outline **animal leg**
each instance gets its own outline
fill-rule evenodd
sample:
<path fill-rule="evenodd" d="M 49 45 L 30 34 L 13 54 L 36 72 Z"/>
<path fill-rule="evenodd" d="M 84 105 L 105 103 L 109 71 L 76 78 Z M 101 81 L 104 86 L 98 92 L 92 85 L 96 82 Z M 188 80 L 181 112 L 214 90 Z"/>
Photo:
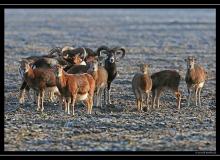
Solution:
<path fill-rule="evenodd" d="M 195 103 L 197 107 L 197 102 L 198 90 L 200 88 L 196 88 L 195 95 Z"/>
<path fill-rule="evenodd" d="M 199 102 L 199 107 L 201 107 L 201 97 L 200 96 L 202 88 L 199 88 L 198 94 Z"/>
<path fill-rule="evenodd" d="M 110 88 L 108 91 L 108 103 L 111 104 L 110 96 L 111 90 Z"/>
<path fill-rule="evenodd" d="M 153 90 L 152 93 L 152 107 L 154 110 L 154 107 L 156 99 L 156 90 Z"/>
<path fill-rule="evenodd" d="M 27 86 L 26 85 L 25 91 L 27 94 L 29 100 L 32 100 L 29 90 L 31 89 Z"/>
<path fill-rule="evenodd" d="M 98 88 L 96 94 L 97 101 L 96 106 L 99 107 L 100 105 L 100 88 Z"/>
<path fill-rule="evenodd" d="M 181 93 L 178 91 L 175 92 L 175 93 L 177 100 L 177 106 L 178 110 L 180 110 L 180 106 L 181 98 Z"/>
<path fill-rule="evenodd" d="M 149 110 L 149 92 L 147 92 L 147 110 Z"/>
<path fill-rule="evenodd" d="M 157 108 L 159 108 L 160 104 L 160 98 L 161 90 L 158 89 L 156 93 L 156 98 L 157 104 Z"/>
<path fill-rule="evenodd" d="M 24 100 L 25 90 L 20 90 L 19 93 L 19 103 L 22 104 L 24 103 Z"/>
<path fill-rule="evenodd" d="M 188 88 L 188 99 L 187 106 L 189 107 L 191 99 L 191 91 L 189 87 Z"/>
<path fill-rule="evenodd" d="M 143 110 L 143 101 L 144 103 L 143 98 L 143 93 L 142 95 L 141 91 L 139 91 L 140 93 L 141 102 L 140 105 L 140 112 L 144 111 Z"/>
<path fill-rule="evenodd" d="M 102 107 L 102 101 L 103 103 L 102 98 L 103 89 L 101 88 L 99 92 L 99 101 L 101 109 Z"/>
<path fill-rule="evenodd" d="M 89 114 L 91 114 L 93 105 L 93 97 L 91 96 L 89 96 L 89 105 L 90 111 L 89 109 Z"/>
<path fill-rule="evenodd" d="M 30 88 L 28 87 L 26 82 L 24 81 L 23 81 L 21 86 L 19 90 L 19 103 L 22 104 L 24 103 L 24 99 L 26 87 L 28 89 Z"/>
<path fill-rule="evenodd" d="M 43 89 L 41 92 L 41 112 L 43 112 L 44 108 L 43 102 L 44 104 L 44 99 L 45 91 Z"/>
<path fill-rule="evenodd" d="M 53 91 L 49 91 L 49 98 L 51 102 L 54 102 L 54 98 L 53 100 L 54 95 Z"/>
<path fill-rule="evenodd" d="M 67 114 L 70 114 L 70 108 L 71 98 L 67 98 Z"/>
<path fill-rule="evenodd" d="M 104 91 L 103 95 L 104 93 L 104 105 L 108 104 L 106 102 L 106 89 L 105 87 L 103 93 Z"/>
<path fill-rule="evenodd" d="M 135 89 L 134 92 L 136 98 L 137 110 L 140 111 L 140 102 L 141 104 L 140 98 L 141 100 L 140 95 L 137 89 Z"/>
<path fill-rule="evenodd" d="M 41 110 L 40 109 L 40 98 L 41 100 L 40 92 L 38 92 L 37 95 L 37 111 Z"/>
<path fill-rule="evenodd" d="M 93 99 L 89 96 L 85 101 L 85 103 L 87 107 L 87 114 L 91 114 L 93 103 Z"/>
<path fill-rule="evenodd" d="M 137 110 L 140 111 L 140 101 L 137 97 L 136 101 L 137 105 Z"/>
<path fill-rule="evenodd" d="M 111 90 L 110 83 L 108 83 L 108 104 L 111 104 L 110 96 Z"/>
<path fill-rule="evenodd" d="M 64 99 L 60 94 L 59 99 L 59 105 L 62 111 L 63 107 L 63 99 Z M 64 108 L 66 108 L 65 105 L 64 103 Z"/>
<path fill-rule="evenodd" d="M 72 100 L 72 114 L 74 117 L 74 108 L 77 95 L 75 95 L 77 94 L 73 95 Z"/>

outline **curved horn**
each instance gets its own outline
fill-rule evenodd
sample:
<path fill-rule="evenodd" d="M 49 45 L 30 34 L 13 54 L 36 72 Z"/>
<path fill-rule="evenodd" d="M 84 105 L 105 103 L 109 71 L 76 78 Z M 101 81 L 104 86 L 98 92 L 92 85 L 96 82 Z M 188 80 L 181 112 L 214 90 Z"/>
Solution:
<path fill-rule="evenodd" d="M 68 57 L 68 53 L 72 51 L 73 49 L 74 51 L 74 48 L 69 46 L 66 46 L 62 48 L 61 52 L 61 56 L 62 56 L 66 58 Z"/>
<path fill-rule="evenodd" d="M 122 47 L 116 47 L 111 50 L 115 53 L 116 59 L 117 63 L 118 62 L 122 59 L 124 58 L 125 54 L 125 49 Z M 119 54 L 121 54 L 121 57 L 118 57 Z M 120 53 L 117 52 L 120 51 Z"/>
<path fill-rule="evenodd" d="M 97 49 L 96 54 L 99 56 L 101 56 L 102 53 L 107 54 L 108 50 L 109 52 L 109 48 L 106 46 L 101 46 Z M 107 52 L 103 52 L 103 51 L 107 51 Z"/>
<path fill-rule="evenodd" d="M 66 47 L 63 47 L 61 51 L 62 53 L 69 50 L 74 50 L 74 48 L 69 46 L 64 46 Z"/>
<path fill-rule="evenodd" d="M 62 49 L 60 47 L 56 47 L 54 48 L 53 48 L 50 50 L 48 55 L 52 55 L 54 53 L 58 53 L 58 56 L 60 54 Z"/>
<path fill-rule="evenodd" d="M 61 56 L 65 59 L 67 59 L 69 55 L 67 54 L 64 56 L 65 55 Z"/>
<path fill-rule="evenodd" d="M 21 63 L 28 63 L 29 65 L 30 61 L 29 61 L 25 58 L 20 58 L 22 59 L 18 62 Z"/>
<path fill-rule="evenodd" d="M 84 52 L 80 54 L 81 55 L 79 56 L 84 55 L 82 56 L 83 60 L 87 57 L 88 54 L 85 48 L 83 46 L 82 48 Z"/>

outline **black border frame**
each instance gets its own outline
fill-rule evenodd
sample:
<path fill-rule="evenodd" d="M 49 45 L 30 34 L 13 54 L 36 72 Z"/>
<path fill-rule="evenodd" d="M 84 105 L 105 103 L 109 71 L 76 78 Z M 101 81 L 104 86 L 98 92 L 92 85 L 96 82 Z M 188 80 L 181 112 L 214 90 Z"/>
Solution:
<path fill-rule="evenodd" d="M 1 151 L 0 155 L 27 155 L 27 156 L 32 155 L 87 155 L 106 155 L 104 156 L 113 155 L 139 156 L 148 155 L 181 155 L 208 156 L 212 156 L 220 154 L 219 149 L 219 145 L 220 139 L 218 135 L 219 133 L 217 130 L 219 124 L 217 116 L 217 112 L 218 110 L 216 106 L 216 152 L 212 152 L 208 151 L 209 152 L 191 151 L 135 151 L 137 152 L 131 151 L 118 151 L 120 152 L 113 151 L 93 151 L 95 152 L 79 151 L 61 151 L 53 152 L 55 151 L 45 152 L 41 152 L 43 151 L 38 152 L 30 151 L 31 152 L 19 151 L 4 151 L 4 128 L 1 127 L 0 134 L 2 138 L 1 139 Z M 218 37 L 219 31 L 218 33 L 219 22 L 218 20 L 220 12 L 220 7 L 212 4 L 210 5 L 186 5 L 188 4 L 180 5 L 175 5 L 177 4 L 171 5 L 153 5 L 143 4 L 145 5 L 135 4 L 137 5 L 132 4 L 114 5 L 116 4 L 105 5 L 101 4 L 91 5 L 88 4 L 84 5 L 69 5 L 65 4 L 61 5 L 57 4 L 53 5 L 54 4 L 48 5 L 35 5 L 31 4 L 23 5 L 15 5 L 17 4 L 7 5 L 8 4 L 1 6 L 1 14 L 3 22 L 2 24 L 4 24 L 4 9 L 22 8 L 27 9 L 35 9 L 44 8 L 57 9 L 84 8 L 103 8 L 107 9 L 108 8 L 112 9 L 123 8 L 147 8 L 145 9 L 152 8 L 162 8 L 160 9 L 167 8 L 182 8 L 180 9 L 188 8 L 192 9 L 193 8 L 211 8 L 216 9 L 216 54 L 217 52 L 218 54 Z M 2 106 L 0 111 L 2 119 L 3 123 L 4 121 L 4 109 Z M 1 30 L 1 35 L 3 35 L 2 39 L 4 39 L 4 26 Z M 5 64 L 1 63 L 3 65 L 0 69 L 2 69 L 2 73 L 4 73 L 3 68 L 4 70 L 4 65 Z M 4 46 L 2 46 L 2 52 L 4 52 Z M 217 57 L 217 53 L 216 55 L 216 59 Z M 3 100 L 0 101 L 3 102 Z"/>

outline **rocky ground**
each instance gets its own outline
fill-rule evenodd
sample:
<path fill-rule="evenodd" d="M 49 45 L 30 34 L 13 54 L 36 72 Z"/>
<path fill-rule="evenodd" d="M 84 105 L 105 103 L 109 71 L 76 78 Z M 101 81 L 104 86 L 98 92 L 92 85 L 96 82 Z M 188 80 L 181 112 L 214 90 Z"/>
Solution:
<path fill-rule="evenodd" d="M 5 9 L 5 63 L 4 82 L 5 92 L 4 143 L 5 151 L 216 151 L 216 59 L 215 10 L 149 10 L 145 9 L 135 10 L 115 10 L 111 9 L 105 10 L 78 9 L 52 10 L 19 10 Z M 78 102 L 75 111 L 75 116 L 68 115 L 61 110 L 57 103 L 50 102 L 46 99 L 44 113 L 36 112 L 36 105 L 33 101 L 26 98 L 25 104 L 21 107 L 18 102 L 18 93 L 21 82 L 18 72 L 18 61 L 23 57 L 47 54 L 49 50 L 55 46 L 64 46 L 69 45 L 89 47 L 95 50 L 102 45 L 113 46 L 122 46 L 126 48 L 126 57 L 117 64 L 119 75 L 112 83 L 112 105 L 102 108 L 94 107 L 91 115 L 87 115 L 85 107 Z M 148 112 L 138 113 L 135 105 L 135 101 L 131 86 L 131 81 L 133 77 L 139 70 L 137 65 L 141 63 L 148 63 L 152 65 L 150 69 L 151 73 L 166 69 L 174 69 L 179 71 L 182 77 L 185 77 L 186 64 L 184 60 L 189 55 L 197 56 L 197 62 L 203 65 L 208 73 L 208 79 L 201 93 L 202 107 L 196 107 L 193 102 L 189 108 L 186 104 L 187 89 L 184 80 L 181 81 L 180 88 L 182 95 L 181 110 L 177 110 L 175 97 L 168 91 L 161 96 L 161 108 L 152 109 Z"/>

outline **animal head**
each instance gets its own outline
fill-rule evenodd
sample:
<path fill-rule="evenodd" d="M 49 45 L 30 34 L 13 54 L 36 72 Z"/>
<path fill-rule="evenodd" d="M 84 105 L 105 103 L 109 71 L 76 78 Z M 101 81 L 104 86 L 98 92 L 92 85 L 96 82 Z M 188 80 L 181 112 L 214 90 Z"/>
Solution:
<path fill-rule="evenodd" d="M 55 47 L 50 50 L 48 55 L 50 56 L 54 54 L 55 52 L 58 56 L 62 56 L 62 48 L 58 47 Z"/>
<path fill-rule="evenodd" d="M 98 57 L 101 57 L 103 54 L 107 56 L 107 58 L 105 60 L 110 63 L 113 63 L 118 62 L 122 59 L 124 58 L 125 54 L 125 49 L 121 47 L 119 47 L 111 48 L 111 49 L 105 46 L 102 46 L 97 49 L 97 53 Z"/>
<path fill-rule="evenodd" d="M 89 67 L 88 72 L 96 72 L 98 69 L 98 61 L 94 61 L 90 63 L 89 62 Z"/>
<path fill-rule="evenodd" d="M 152 66 L 149 64 L 140 64 L 139 67 L 140 67 L 140 71 L 145 74 L 147 74 L 149 70 L 149 68 Z"/>
<path fill-rule="evenodd" d="M 85 60 L 87 64 L 88 63 L 91 63 L 95 61 L 98 61 L 98 57 L 97 56 L 89 55 L 88 55 Z"/>
<path fill-rule="evenodd" d="M 187 69 L 193 69 L 194 67 L 194 66 L 196 59 L 194 56 L 188 56 L 188 58 L 184 60 L 187 62 Z"/>
<path fill-rule="evenodd" d="M 53 66 L 54 73 L 56 77 L 58 77 L 62 76 L 63 66 L 59 65 L 54 65 L 56 66 Z"/>
<path fill-rule="evenodd" d="M 21 77 L 22 78 L 23 78 L 25 73 L 28 72 L 31 67 L 30 65 L 32 64 L 27 60 L 25 59 L 21 59 L 23 60 L 19 61 L 20 64 L 19 69 L 19 73 Z"/>
<path fill-rule="evenodd" d="M 31 67 L 30 66 L 30 62 L 25 59 L 21 59 L 23 60 L 19 61 L 20 65 L 19 67 L 24 73 L 28 72 L 28 71 Z"/>
<path fill-rule="evenodd" d="M 79 54 L 78 54 L 74 56 L 73 55 L 72 62 L 73 60 L 73 64 L 80 64 L 83 60 Z"/>

